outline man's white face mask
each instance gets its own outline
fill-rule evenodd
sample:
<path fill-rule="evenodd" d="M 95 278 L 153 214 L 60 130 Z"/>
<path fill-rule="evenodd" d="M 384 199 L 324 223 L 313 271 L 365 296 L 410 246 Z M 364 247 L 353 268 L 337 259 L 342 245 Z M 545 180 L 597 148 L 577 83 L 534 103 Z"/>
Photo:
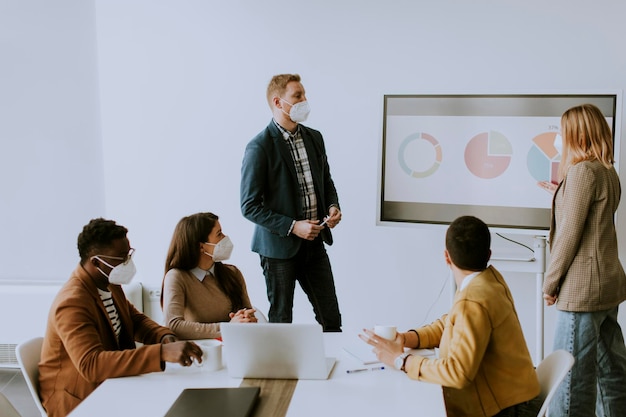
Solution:
<path fill-rule="evenodd" d="M 279 99 L 292 106 L 290 112 L 288 113 L 281 109 L 284 113 L 288 115 L 292 121 L 296 123 L 300 123 L 306 121 L 310 112 L 310 106 L 307 100 L 303 101 L 293 104 L 283 99 Z"/>
<path fill-rule="evenodd" d="M 124 262 L 121 263 L 114 267 L 102 259 L 98 255 L 93 257 L 99 260 L 106 265 L 112 268 L 108 275 L 99 268 L 97 269 L 108 278 L 110 284 L 120 285 L 124 285 L 129 284 L 132 280 L 136 272 L 136 268 L 133 261 L 130 257 Z"/>

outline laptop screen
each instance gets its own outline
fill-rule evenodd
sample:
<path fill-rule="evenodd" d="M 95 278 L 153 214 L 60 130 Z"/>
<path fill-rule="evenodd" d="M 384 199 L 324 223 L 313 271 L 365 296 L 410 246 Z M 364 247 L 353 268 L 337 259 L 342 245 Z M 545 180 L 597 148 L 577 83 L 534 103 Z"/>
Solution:
<path fill-rule="evenodd" d="M 269 323 L 221 323 L 221 329 L 225 361 L 230 376 L 240 378 L 317 379 L 327 379 L 335 362 L 335 358 L 326 358 L 324 348 L 322 328 L 319 324 Z"/>

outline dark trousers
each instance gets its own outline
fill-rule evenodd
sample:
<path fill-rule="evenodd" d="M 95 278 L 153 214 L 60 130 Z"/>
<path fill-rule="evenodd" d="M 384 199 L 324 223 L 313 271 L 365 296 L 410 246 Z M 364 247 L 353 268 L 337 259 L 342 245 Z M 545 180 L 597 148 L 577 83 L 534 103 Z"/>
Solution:
<path fill-rule="evenodd" d="M 493 417 L 536 417 L 542 405 L 542 401 L 537 397 L 533 399 L 507 408 L 502 410 L 497 414 Z"/>
<path fill-rule="evenodd" d="M 260 261 L 266 281 L 268 299 L 270 303 L 269 316 L 269 322 L 280 323 L 291 323 L 295 285 L 298 282 L 312 305 L 317 322 L 322 325 L 324 332 L 341 332 L 341 319 L 331 266 L 324 244 L 320 237 L 312 241 L 303 241 L 298 253 L 291 259 L 279 259 L 260 256 Z"/>

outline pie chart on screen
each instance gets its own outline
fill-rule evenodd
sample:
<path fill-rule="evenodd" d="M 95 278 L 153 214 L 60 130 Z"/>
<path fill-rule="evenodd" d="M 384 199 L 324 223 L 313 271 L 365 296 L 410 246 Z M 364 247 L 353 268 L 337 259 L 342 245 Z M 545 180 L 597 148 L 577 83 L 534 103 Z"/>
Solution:
<path fill-rule="evenodd" d="M 558 171 L 560 160 L 560 155 L 558 151 L 554 146 L 554 142 L 557 132 L 545 132 L 533 138 L 533 145 L 529 151 L 527 157 L 527 168 L 532 177 L 539 181 L 549 181 L 553 183 L 558 183 Z"/>
<path fill-rule="evenodd" d="M 496 131 L 489 131 L 480 133 L 473 137 L 468 143 L 465 149 L 465 163 L 470 172 L 478 178 L 487 179 L 495 178 L 503 174 L 509 166 L 513 152 L 511 144 L 507 138 L 502 134 Z"/>
<path fill-rule="evenodd" d="M 426 133 L 420 132 L 407 136 L 400 145 L 398 153 L 398 162 L 401 169 L 408 175 L 415 178 L 424 178 L 429 176 L 436 172 L 442 161 L 442 150 L 438 141 L 432 136 Z"/>

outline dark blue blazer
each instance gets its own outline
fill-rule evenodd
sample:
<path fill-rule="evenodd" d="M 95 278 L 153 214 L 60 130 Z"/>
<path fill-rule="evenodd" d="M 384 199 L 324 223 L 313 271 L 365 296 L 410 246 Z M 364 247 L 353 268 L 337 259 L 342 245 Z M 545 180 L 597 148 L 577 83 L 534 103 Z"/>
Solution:
<path fill-rule="evenodd" d="M 248 143 L 244 155 L 241 172 L 240 201 L 243 216 L 256 224 L 252 240 L 251 249 L 263 256 L 272 258 L 287 259 L 295 256 L 302 243 L 302 239 L 292 234 L 288 234 L 293 220 L 303 220 L 304 216 L 296 170 L 289 148 L 281 132 L 272 120 L 268 126 Z M 301 132 L 309 161 L 316 194 L 319 220 L 326 216 L 331 205 L 339 205 L 336 189 L 329 170 L 323 137 L 319 131 L 300 125 Z M 322 238 L 327 244 L 332 245 L 332 235 L 329 228 L 324 228 L 321 233 Z"/>

